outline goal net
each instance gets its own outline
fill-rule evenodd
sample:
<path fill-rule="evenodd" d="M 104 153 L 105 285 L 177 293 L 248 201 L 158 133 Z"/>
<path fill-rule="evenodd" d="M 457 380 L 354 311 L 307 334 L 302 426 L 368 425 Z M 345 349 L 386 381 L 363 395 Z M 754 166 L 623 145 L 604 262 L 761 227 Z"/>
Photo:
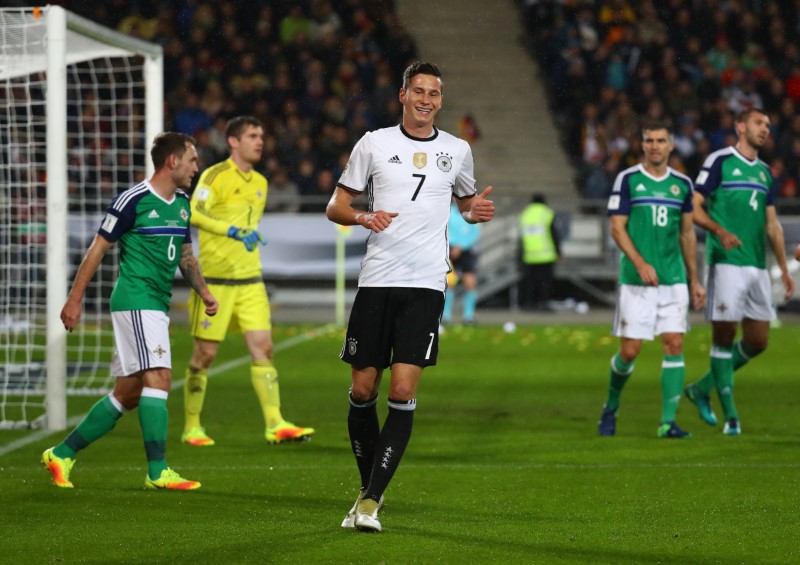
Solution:
<path fill-rule="evenodd" d="M 59 317 L 69 285 L 112 197 L 150 174 L 149 142 L 162 127 L 163 66 L 161 48 L 110 30 L 55 6 L 43 8 L 0 9 L 0 429 L 35 427 L 66 428 L 66 402 L 69 395 L 100 395 L 114 386 L 108 374 L 114 341 L 106 307 L 117 273 L 117 248 L 108 253 L 84 297 L 82 322 L 71 335 L 65 331 Z"/>

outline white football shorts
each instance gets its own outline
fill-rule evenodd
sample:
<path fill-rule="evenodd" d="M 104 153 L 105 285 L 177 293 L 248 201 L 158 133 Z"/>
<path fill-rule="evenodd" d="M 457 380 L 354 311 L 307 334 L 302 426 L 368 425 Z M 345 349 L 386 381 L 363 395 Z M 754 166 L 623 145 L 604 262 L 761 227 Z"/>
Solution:
<path fill-rule="evenodd" d="M 121 377 L 128 376 L 141 371 L 158 368 L 171 368 L 171 352 L 169 336 L 169 318 L 164 312 L 151 310 L 131 310 L 111 313 L 114 332 L 116 349 L 112 359 L 111 368 L 111 374 L 115 377 Z"/>
<path fill-rule="evenodd" d="M 619 287 L 617 304 L 612 332 L 614 336 L 634 339 L 653 340 L 655 336 L 667 333 L 686 333 L 689 328 L 688 318 L 689 296 L 687 284 L 662 285 L 656 286 L 628 285 L 624 284 Z"/>
<path fill-rule="evenodd" d="M 722 264 L 709 265 L 706 274 L 707 301 L 705 314 L 708 321 L 740 321 L 746 318 L 761 321 L 770 321 L 776 318 L 772 304 L 771 283 L 768 271 L 757 267 Z"/>

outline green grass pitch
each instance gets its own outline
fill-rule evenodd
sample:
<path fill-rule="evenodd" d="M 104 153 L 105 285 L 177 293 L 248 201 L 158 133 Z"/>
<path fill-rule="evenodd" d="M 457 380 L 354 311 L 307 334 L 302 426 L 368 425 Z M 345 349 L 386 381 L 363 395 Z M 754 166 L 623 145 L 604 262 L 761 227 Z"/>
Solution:
<path fill-rule="evenodd" d="M 744 435 L 730 438 L 701 422 L 691 404 L 682 400 L 677 421 L 695 436 L 685 441 L 656 439 L 660 405 L 660 344 L 646 344 L 622 398 L 617 438 L 598 438 L 595 425 L 606 393 L 609 360 L 617 345 L 607 326 L 522 327 L 508 335 L 496 327 L 452 328 L 442 337 L 439 365 L 426 371 L 420 387 L 412 439 L 403 462 L 388 489 L 380 534 L 361 534 L 338 526 L 357 495 L 357 473 L 347 437 L 349 368 L 338 359 L 343 333 L 337 329 L 304 339 L 311 326 L 279 327 L 275 334 L 284 415 L 299 424 L 317 427 L 317 434 L 310 442 L 269 447 L 264 440 L 261 414 L 251 388 L 245 349 L 238 336 L 222 345 L 217 365 L 232 367 L 211 377 L 203 421 L 217 446 L 193 449 L 180 444 L 183 390 L 171 392 L 168 462 L 183 475 L 203 481 L 197 492 L 153 492 L 142 490 L 146 465 L 136 413 L 125 416 L 112 433 L 80 454 L 72 474 L 75 490 L 56 489 L 38 460 L 42 451 L 64 437 L 58 433 L 0 455 L 0 563 L 359 563 L 800 563 L 800 383 L 797 372 L 800 325 L 788 324 L 772 333 L 770 350 L 737 373 L 737 398 Z M 709 328 L 699 324 L 686 338 L 687 381 L 695 380 L 708 366 Z M 192 344 L 184 326 L 173 327 L 174 381 L 181 381 Z M 92 399 L 71 399 L 70 416 L 85 412 Z M 0 431 L 0 449 L 27 434 Z M 378 404 L 381 421 L 386 414 L 386 382 Z"/>

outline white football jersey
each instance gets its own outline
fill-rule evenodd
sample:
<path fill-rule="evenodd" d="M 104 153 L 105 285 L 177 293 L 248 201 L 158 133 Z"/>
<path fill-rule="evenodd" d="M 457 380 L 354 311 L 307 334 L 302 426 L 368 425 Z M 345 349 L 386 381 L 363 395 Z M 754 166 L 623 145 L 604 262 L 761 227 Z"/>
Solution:
<path fill-rule="evenodd" d="M 370 211 L 398 212 L 388 228 L 381 233 L 370 233 L 359 279 L 359 287 L 416 287 L 445 291 L 446 275 L 449 269 L 447 231 L 451 197 L 468 198 L 476 194 L 471 147 L 464 141 L 435 128 L 431 137 L 422 139 L 410 136 L 400 125 L 367 133 L 356 144 L 338 184 L 347 190 L 358 193 L 367 192 Z"/>

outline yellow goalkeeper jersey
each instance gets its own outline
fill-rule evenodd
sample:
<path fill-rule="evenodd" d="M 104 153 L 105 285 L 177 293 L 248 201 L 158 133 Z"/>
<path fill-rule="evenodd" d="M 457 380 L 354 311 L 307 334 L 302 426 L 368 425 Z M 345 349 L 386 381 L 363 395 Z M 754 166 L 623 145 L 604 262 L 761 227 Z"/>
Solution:
<path fill-rule="evenodd" d="M 267 195 L 267 179 L 255 170 L 245 173 L 230 158 L 205 170 L 201 176 L 191 199 L 191 223 L 199 229 L 199 261 L 205 277 L 209 279 L 244 280 L 262 277 L 262 267 L 258 249 L 248 253 L 243 243 L 227 236 L 230 227 L 257 229 L 265 207 Z"/>

